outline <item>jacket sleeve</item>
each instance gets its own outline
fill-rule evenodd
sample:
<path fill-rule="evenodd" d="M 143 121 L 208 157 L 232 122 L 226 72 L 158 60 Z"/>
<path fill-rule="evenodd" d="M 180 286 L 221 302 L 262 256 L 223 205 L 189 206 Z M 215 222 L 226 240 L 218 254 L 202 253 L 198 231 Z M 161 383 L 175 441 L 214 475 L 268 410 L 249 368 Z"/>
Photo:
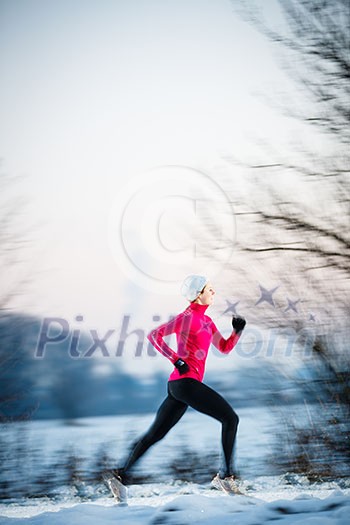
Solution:
<path fill-rule="evenodd" d="M 218 329 L 213 321 L 211 325 L 213 336 L 212 343 L 220 352 L 226 354 L 230 353 L 237 343 L 240 337 L 242 332 L 238 334 L 233 330 L 231 335 L 226 340 L 222 335 Z"/>
<path fill-rule="evenodd" d="M 186 315 L 182 312 L 173 319 L 168 322 L 161 325 L 153 330 L 147 334 L 147 338 L 158 351 L 167 358 L 173 363 L 177 362 L 178 354 L 167 345 L 163 338 L 168 335 L 175 333 L 179 333 L 183 330 L 186 323 Z"/>

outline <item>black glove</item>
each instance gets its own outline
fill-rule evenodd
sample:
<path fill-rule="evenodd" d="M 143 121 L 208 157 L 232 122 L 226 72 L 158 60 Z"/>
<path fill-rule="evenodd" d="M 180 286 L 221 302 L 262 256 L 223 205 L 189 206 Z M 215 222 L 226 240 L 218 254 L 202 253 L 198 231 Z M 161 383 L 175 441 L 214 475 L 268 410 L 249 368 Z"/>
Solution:
<path fill-rule="evenodd" d="M 232 324 L 233 328 L 236 332 L 238 334 L 243 331 L 244 327 L 245 327 L 246 323 L 245 319 L 241 317 L 234 316 L 232 319 Z"/>
<path fill-rule="evenodd" d="M 174 365 L 178 370 L 180 374 L 181 375 L 182 375 L 190 371 L 190 369 L 187 363 L 181 359 L 179 358 L 174 364 Z"/>

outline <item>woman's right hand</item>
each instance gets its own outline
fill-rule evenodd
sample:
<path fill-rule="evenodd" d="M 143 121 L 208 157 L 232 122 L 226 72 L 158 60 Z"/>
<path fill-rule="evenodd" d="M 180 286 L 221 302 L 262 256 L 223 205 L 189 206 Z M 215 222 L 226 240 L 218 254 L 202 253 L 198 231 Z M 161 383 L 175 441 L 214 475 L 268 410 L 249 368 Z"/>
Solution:
<path fill-rule="evenodd" d="M 234 316 L 232 319 L 232 324 L 233 328 L 237 334 L 238 334 L 243 331 L 244 328 L 246 324 L 246 322 L 244 318 L 238 316 Z"/>

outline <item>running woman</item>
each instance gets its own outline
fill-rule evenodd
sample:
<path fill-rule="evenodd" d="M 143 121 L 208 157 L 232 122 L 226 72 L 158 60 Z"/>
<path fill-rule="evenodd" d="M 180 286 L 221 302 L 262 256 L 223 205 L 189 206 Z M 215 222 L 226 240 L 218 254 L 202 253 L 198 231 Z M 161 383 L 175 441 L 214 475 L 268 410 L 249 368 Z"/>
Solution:
<path fill-rule="evenodd" d="M 245 326 L 246 322 L 243 318 L 234 316 L 232 320 L 233 333 L 225 340 L 212 320 L 206 313 L 207 308 L 213 303 L 215 291 L 211 283 L 207 277 L 202 275 L 189 275 L 182 284 L 181 293 L 190 303 L 186 309 L 170 321 L 151 331 L 147 336 L 155 348 L 175 366 L 168 380 L 168 394 L 158 410 L 154 422 L 144 435 L 134 444 L 128 457 L 123 467 L 114 471 L 120 481 L 125 484 L 129 472 L 137 460 L 153 445 L 162 439 L 181 418 L 189 406 L 202 413 L 212 417 L 221 422 L 222 426 L 221 440 L 223 453 L 223 466 L 213 480 L 213 484 L 222 488 L 227 491 L 236 491 L 236 486 L 232 463 L 232 457 L 239 418 L 232 408 L 224 398 L 211 388 L 203 383 L 205 364 L 211 342 L 221 353 L 228 354 L 235 347 Z M 177 343 L 177 352 L 171 349 L 164 340 L 164 337 L 176 333 Z"/>

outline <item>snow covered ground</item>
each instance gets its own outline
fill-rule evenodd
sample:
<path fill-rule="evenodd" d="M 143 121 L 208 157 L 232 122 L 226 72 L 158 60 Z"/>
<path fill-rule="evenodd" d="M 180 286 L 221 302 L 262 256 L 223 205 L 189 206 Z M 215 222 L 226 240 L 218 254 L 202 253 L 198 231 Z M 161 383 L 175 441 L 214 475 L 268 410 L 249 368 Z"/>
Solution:
<path fill-rule="evenodd" d="M 88 476 L 96 465 L 96 450 L 102 450 L 117 462 L 125 453 L 131 440 L 144 431 L 153 419 L 153 415 L 92 418 L 80 420 L 74 425 L 67 425 L 59 421 L 44 421 L 10 424 L 2 433 L 2 444 L 9 452 L 3 459 L 0 480 L 9 482 L 16 490 L 15 496 L 0 503 L 0 525 L 101 525 L 113 523 L 133 525 L 211 524 L 232 525 L 294 524 L 307 525 L 347 525 L 350 520 L 350 482 L 344 478 L 330 482 L 313 484 L 304 477 L 286 473 L 277 473 L 271 457 L 274 436 L 279 423 L 268 410 L 247 408 L 239 410 L 240 422 L 236 454 L 236 463 L 246 496 L 229 496 L 211 487 L 207 465 L 216 470 L 219 460 L 220 423 L 190 410 L 168 436 L 149 451 L 139 464 L 136 473 L 140 476 L 151 474 L 150 482 L 130 485 L 127 507 L 116 504 L 103 483 Z M 184 481 L 188 472 L 176 474 L 173 465 L 179 468 L 193 457 L 194 462 L 194 477 L 196 481 Z M 79 468 L 68 482 L 66 468 L 69 457 L 79 458 Z M 55 490 L 48 484 L 48 480 L 54 481 Z"/>
<path fill-rule="evenodd" d="M 210 525 L 217 523 L 228 525 L 298 524 L 303 525 L 345 525 L 349 524 L 350 508 L 350 489 L 338 490 L 330 485 L 316 488 L 297 488 L 281 484 L 277 487 L 278 479 L 256 479 L 255 487 L 247 490 L 247 496 L 229 496 L 208 486 L 186 483 L 134 485 L 129 487 L 129 499 L 127 507 L 116 504 L 110 496 L 102 496 L 92 503 L 88 502 L 74 503 L 70 501 L 56 503 L 45 500 L 23 506 L 12 504 L 0 508 L 0 525 L 96 525 L 103 525 L 113 523 L 129 525 L 154 525 L 169 524 L 184 525 L 197 523 L 203 525 Z"/>

